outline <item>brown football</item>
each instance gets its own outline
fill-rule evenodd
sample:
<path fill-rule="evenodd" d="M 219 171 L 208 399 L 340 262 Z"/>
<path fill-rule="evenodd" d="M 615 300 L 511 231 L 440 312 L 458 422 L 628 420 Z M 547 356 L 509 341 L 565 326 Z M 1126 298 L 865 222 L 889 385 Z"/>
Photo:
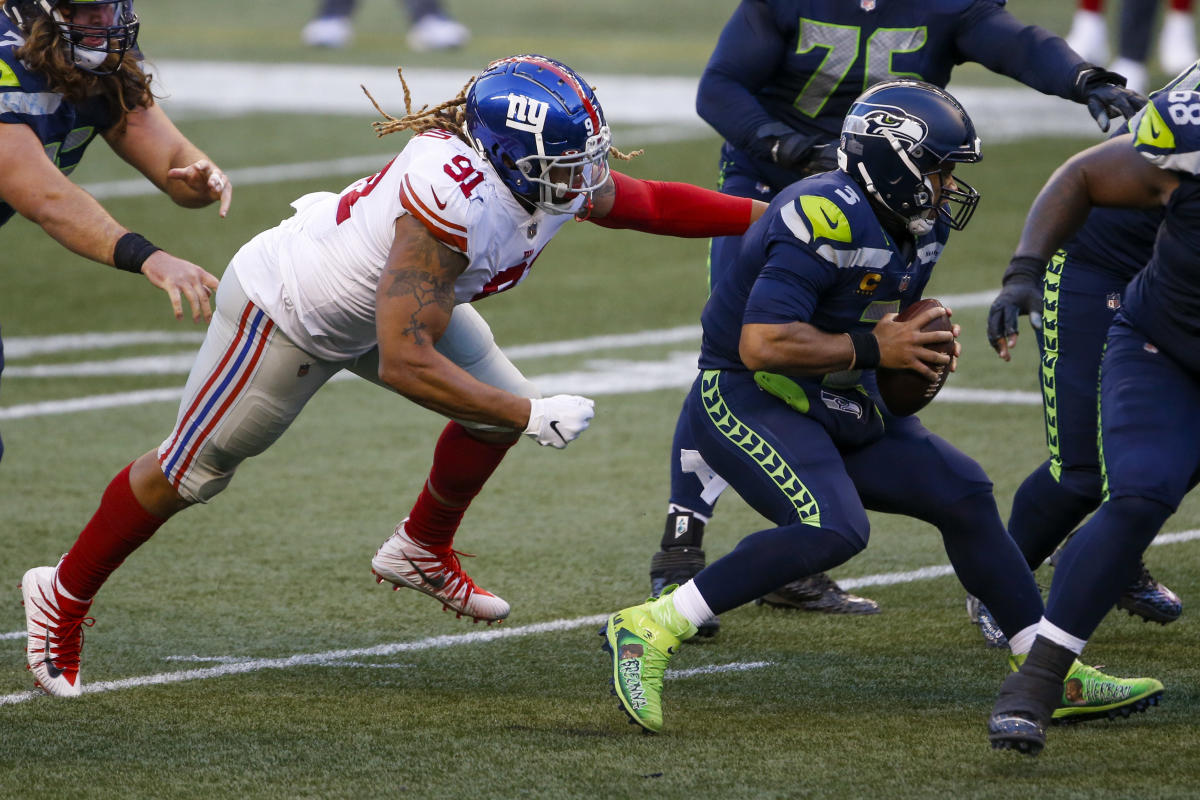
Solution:
<path fill-rule="evenodd" d="M 930 365 L 939 375 L 937 382 L 931 383 L 916 370 L 878 367 L 876 373 L 879 392 L 889 411 L 896 416 L 905 416 L 913 414 L 925 407 L 944 386 L 950 372 L 948 365 Z M 907 307 L 896 316 L 897 321 L 907 321 L 931 308 L 943 305 L 934 298 L 924 298 Z M 951 331 L 952 325 L 949 316 L 940 316 L 924 327 L 923 331 Z M 929 345 L 929 349 L 949 355 L 954 353 L 954 341 Z"/>

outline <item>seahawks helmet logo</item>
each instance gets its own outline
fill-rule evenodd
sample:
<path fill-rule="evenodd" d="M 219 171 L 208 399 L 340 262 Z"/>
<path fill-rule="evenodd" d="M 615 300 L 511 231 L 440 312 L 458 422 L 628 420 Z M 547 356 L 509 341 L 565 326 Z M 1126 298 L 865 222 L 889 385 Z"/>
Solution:
<path fill-rule="evenodd" d="M 909 146 L 904 149 L 909 150 L 920 145 L 925 139 L 928 133 L 928 129 L 924 121 L 895 106 L 871 106 L 862 113 L 847 119 L 844 130 L 858 134 L 884 137 L 886 131 Z"/>

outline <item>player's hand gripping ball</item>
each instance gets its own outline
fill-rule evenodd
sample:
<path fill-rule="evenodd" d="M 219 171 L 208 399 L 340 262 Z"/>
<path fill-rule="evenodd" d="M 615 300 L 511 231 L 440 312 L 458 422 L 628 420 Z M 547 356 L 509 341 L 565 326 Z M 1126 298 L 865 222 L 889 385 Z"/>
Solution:
<path fill-rule="evenodd" d="M 905 416 L 913 414 L 925 407 L 938 393 L 945 384 L 950 372 L 950 364 L 929 365 L 938 375 L 937 382 L 931 382 L 924 376 L 914 370 L 877 367 L 876 376 L 880 394 L 889 411 L 895 416 Z M 934 298 L 924 298 L 912 304 L 899 313 L 895 319 L 900 322 L 910 320 L 931 308 L 943 305 Z M 953 330 L 949 315 L 936 317 L 921 330 L 928 332 Z M 954 340 L 926 345 L 930 349 L 953 357 L 955 346 Z"/>

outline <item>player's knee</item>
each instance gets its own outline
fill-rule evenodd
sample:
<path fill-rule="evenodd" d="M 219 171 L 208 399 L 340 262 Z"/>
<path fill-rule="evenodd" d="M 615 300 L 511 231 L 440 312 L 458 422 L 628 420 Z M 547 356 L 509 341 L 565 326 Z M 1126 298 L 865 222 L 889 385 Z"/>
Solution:
<path fill-rule="evenodd" d="M 1122 531 L 1124 535 L 1144 539 L 1147 546 L 1174 511 L 1174 507 L 1153 498 L 1135 495 L 1124 495 L 1109 498 L 1102 507 L 1103 513 L 1115 522 L 1114 529 Z"/>

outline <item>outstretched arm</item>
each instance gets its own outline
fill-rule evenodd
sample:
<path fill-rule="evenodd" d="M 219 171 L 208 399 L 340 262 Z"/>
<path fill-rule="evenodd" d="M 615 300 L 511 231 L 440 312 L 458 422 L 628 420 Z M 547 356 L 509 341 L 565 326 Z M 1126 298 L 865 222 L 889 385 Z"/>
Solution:
<path fill-rule="evenodd" d="M 219 200 L 219 216 L 226 217 L 232 198 L 232 185 L 227 176 L 198 148 L 180 132 L 158 105 L 139 108 L 129 114 L 123 127 L 110 129 L 104 136 L 114 151 L 143 174 L 178 205 L 190 208 L 200 208 Z"/>
<path fill-rule="evenodd" d="M 118 242 L 129 234 L 92 196 L 65 177 L 46 156 L 40 140 L 27 125 L 15 123 L 0 124 L 0 197 L 19 213 L 37 224 L 59 243 L 73 252 L 100 263 L 145 274 L 152 284 L 168 293 L 176 318 L 182 318 L 182 297 L 190 303 L 193 320 L 212 318 L 208 291 L 217 287 L 217 278 L 201 268 L 161 250 L 151 250 L 148 256 L 142 247 L 122 248 L 118 259 Z"/>
<path fill-rule="evenodd" d="M 760 201 L 728 195 L 684 183 L 639 180 L 614 171 L 607 182 L 593 196 L 593 205 L 588 219 L 603 227 L 632 229 L 656 234 L 698 238 L 740 234 L 765 211 L 767 205 Z"/>

